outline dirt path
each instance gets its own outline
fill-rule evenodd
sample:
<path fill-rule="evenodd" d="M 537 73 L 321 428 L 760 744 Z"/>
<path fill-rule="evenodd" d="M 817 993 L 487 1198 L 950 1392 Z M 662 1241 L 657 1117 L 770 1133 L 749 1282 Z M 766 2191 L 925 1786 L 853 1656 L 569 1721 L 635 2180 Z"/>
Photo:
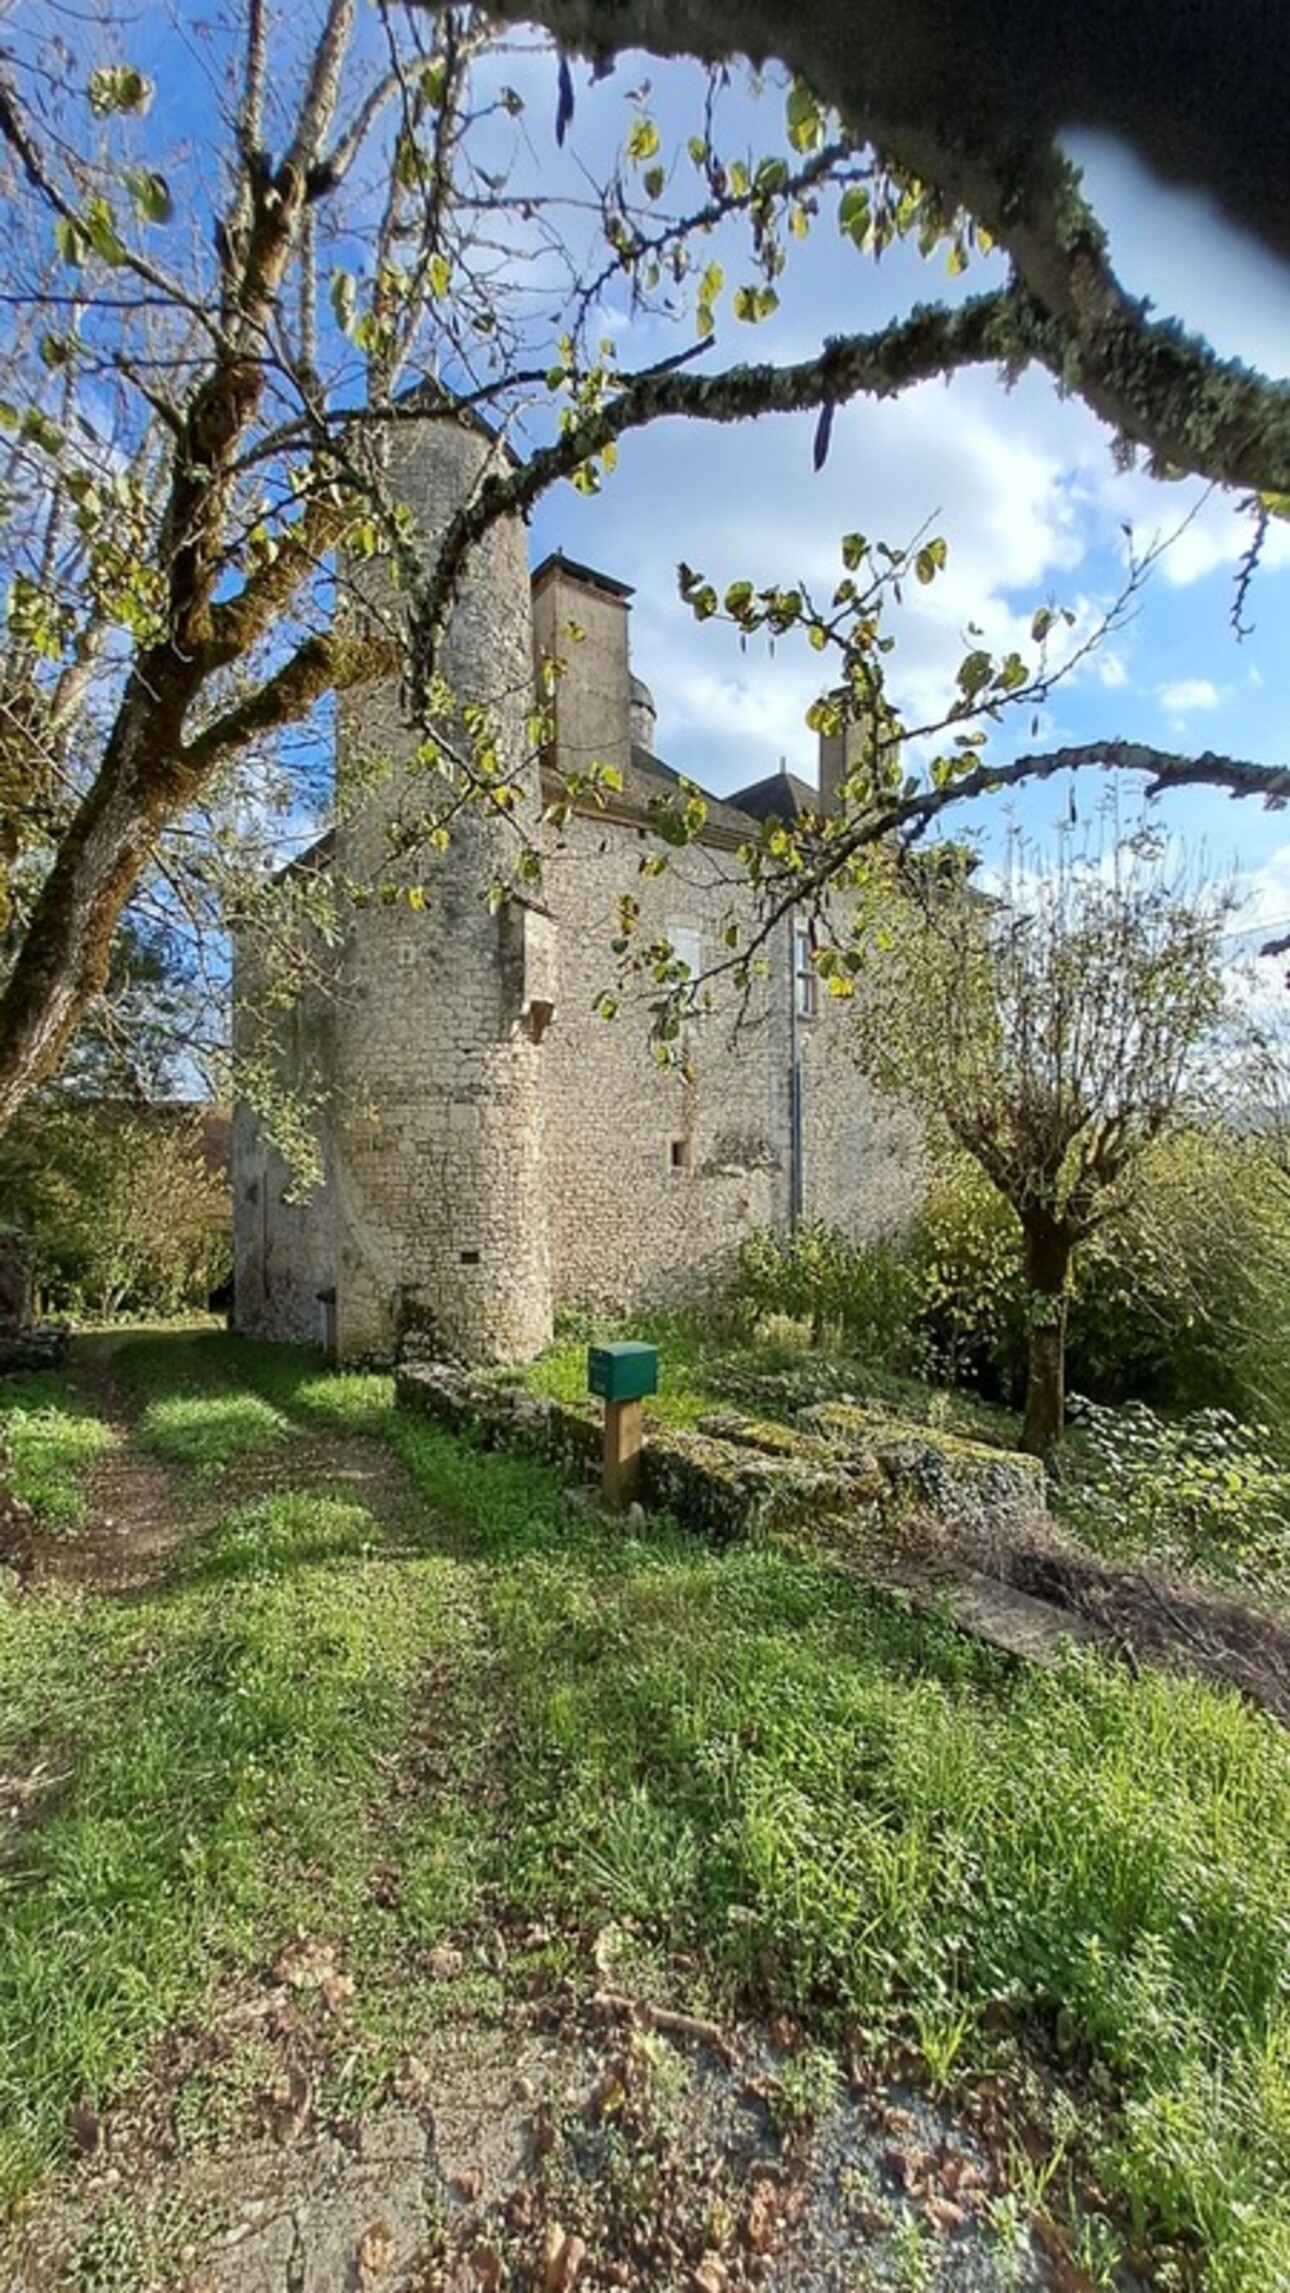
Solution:
<path fill-rule="evenodd" d="M 129 1420 L 115 1371 L 119 1338 L 104 1332 L 74 1339 L 68 1361 L 69 1375 L 113 1433 L 112 1443 L 90 1464 L 85 1483 L 87 1518 L 74 1535 L 31 1536 L 26 1573 L 33 1584 L 69 1580 L 106 1595 L 130 1593 L 160 1580 L 196 1526 L 192 1507 L 183 1503 L 172 1470 L 140 1450 L 130 1437 Z"/>

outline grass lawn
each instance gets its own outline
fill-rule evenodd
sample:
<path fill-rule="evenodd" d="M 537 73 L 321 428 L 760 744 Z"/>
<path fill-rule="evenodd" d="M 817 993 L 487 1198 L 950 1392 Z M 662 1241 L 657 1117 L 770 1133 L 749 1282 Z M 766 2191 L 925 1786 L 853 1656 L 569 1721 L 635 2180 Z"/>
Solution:
<path fill-rule="evenodd" d="M 112 1433 L 60 1371 L 39 1371 L 0 1378 L 0 1448 L 8 1461 L 8 1481 L 16 1496 L 32 1507 L 46 1529 L 75 1529 L 85 1519 L 84 1468 L 111 1443 Z"/>
<path fill-rule="evenodd" d="M 1074 1661 L 1058 1674 L 1024 1672 L 809 1559 L 764 1545 L 712 1550 L 665 1521 L 634 1538 L 572 1501 L 553 1471 L 478 1451 L 392 1408 L 387 1380 L 325 1376 L 301 1354 L 207 1336 L 135 1341 L 119 1357 L 145 1444 L 217 1490 L 219 1469 L 256 1448 L 282 1459 L 281 1492 L 226 1511 L 164 1585 L 127 1603 L 78 1594 L 0 1598 L 0 1767 L 15 1768 L 55 1743 L 74 1776 L 0 1865 L 0 2191 L 13 2201 L 63 2149 L 71 2106 L 98 2108 L 142 2072 L 158 2039 L 307 1935 L 353 1985 L 337 2076 L 351 2109 L 380 2088 L 428 2004 L 407 1970 L 429 1943 L 461 1941 L 475 1987 L 504 1992 L 468 1939 L 502 1930 L 515 1937 L 506 1983 L 542 1964 L 584 1975 L 593 1938 L 620 1931 L 667 1996 L 719 2015 L 740 2003 L 795 2011 L 822 2044 L 848 2033 L 914 2045 L 937 2080 L 984 2067 L 1016 2047 L 1058 2057 L 1099 2103 L 1087 2130 L 1103 2180 L 1158 2240 L 1199 2240 L 1213 2293 L 1267 2293 L 1290 2280 L 1290 1742 L 1272 1723 L 1195 1684 Z M 311 1436 L 370 1434 L 397 1453 L 415 1494 L 391 1513 L 310 1481 Z"/>

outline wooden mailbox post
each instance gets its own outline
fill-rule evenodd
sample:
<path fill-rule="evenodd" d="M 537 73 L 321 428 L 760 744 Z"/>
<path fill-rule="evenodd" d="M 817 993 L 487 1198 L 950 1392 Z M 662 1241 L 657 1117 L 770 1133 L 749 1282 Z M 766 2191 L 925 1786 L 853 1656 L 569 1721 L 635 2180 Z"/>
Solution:
<path fill-rule="evenodd" d="M 608 1508 L 623 1509 L 634 1500 L 639 1486 L 642 1437 L 642 1398 L 658 1390 L 658 1348 L 642 1343 L 624 1342 L 588 1348 L 588 1388 L 605 1401 L 602 1485 L 602 1500 Z"/>

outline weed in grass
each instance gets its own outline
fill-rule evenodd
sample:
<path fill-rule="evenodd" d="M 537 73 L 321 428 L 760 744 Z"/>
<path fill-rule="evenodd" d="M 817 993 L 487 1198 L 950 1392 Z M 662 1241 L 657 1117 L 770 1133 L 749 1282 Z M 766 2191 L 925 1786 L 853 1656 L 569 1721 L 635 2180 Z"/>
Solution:
<path fill-rule="evenodd" d="M 584 1842 L 577 1857 L 576 1870 L 585 1887 L 601 1897 L 609 1909 L 648 1920 L 668 1922 L 694 1898 L 700 1850 L 690 1825 L 656 1800 L 647 1787 L 633 1782 L 604 1809 L 596 1834 Z"/>
<path fill-rule="evenodd" d="M 773 2123 L 782 2137 L 807 2131 L 820 2121 L 836 2101 L 840 2086 L 840 2073 L 835 2056 L 826 2050 L 812 2048 L 783 2062 L 770 2092 L 769 2105 Z"/>
<path fill-rule="evenodd" d="M 912 2008 L 912 2022 L 918 2050 L 924 2064 L 931 2093 L 938 2098 L 945 2093 L 962 2061 L 965 2046 L 977 2026 L 978 2010 L 974 2005 L 965 2004 L 952 1994 L 948 1997 L 915 2001 Z"/>
<path fill-rule="evenodd" d="M 892 2240 L 892 2259 L 895 2284 L 900 2293 L 926 2293 L 935 2282 L 936 2270 L 935 2248 L 931 2239 L 913 2215 L 904 2214 L 897 2223 Z"/>
<path fill-rule="evenodd" d="M 1066 2142 L 1059 2139 L 1036 2156 L 1025 2142 L 1013 2140 L 1008 2143 L 1006 2166 L 1008 2186 L 1014 2192 L 1024 2212 L 1031 2215 L 1047 2210 L 1050 2190 L 1066 2159 Z"/>
<path fill-rule="evenodd" d="M 47 1371 L 6 1377 L 0 1385 L 0 1443 L 8 1459 L 9 1479 L 15 1495 L 34 1510 L 45 1529 L 72 1531 L 84 1523 L 86 1508 L 84 1477 L 87 1466 L 112 1443 L 113 1433 L 60 1373 Z"/>
<path fill-rule="evenodd" d="M 192 2262 L 198 2243 L 211 2240 L 227 2218 L 212 2203 L 194 2207 L 180 2197 L 171 2197 L 150 2208 L 141 2208 L 136 2196 L 124 2192 L 110 2197 L 81 2243 L 76 2256 L 76 2284 L 82 2293 L 139 2293 L 139 2289 L 174 2283 Z"/>

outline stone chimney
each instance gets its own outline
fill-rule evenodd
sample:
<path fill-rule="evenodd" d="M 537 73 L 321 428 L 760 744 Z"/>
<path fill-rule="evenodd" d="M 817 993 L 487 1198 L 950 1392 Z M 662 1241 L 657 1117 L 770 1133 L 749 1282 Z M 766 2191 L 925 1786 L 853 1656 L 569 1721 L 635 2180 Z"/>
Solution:
<path fill-rule="evenodd" d="M 583 773 L 596 763 L 611 765 L 624 773 L 630 762 L 632 739 L 632 699 L 628 634 L 630 586 L 555 554 L 548 557 L 532 576 L 532 611 L 536 660 L 556 658 L 563 666 L 554 693 L 555 738 L 547 757 L 556 772 Z"/>
<path fill-rule="evenodd" d="M 821 814 L 837 814 L 844 809 L 839 792 L 842 783 L 872 754 L 875 733 L 874 718 L 867 713 L 857 718 L 844 714 L 839 729 L 833 733 L 820 732 L 818 770 Z M 840 691 L 828 696 L 844 710 L 851 699 L 850 694 Z"/>

